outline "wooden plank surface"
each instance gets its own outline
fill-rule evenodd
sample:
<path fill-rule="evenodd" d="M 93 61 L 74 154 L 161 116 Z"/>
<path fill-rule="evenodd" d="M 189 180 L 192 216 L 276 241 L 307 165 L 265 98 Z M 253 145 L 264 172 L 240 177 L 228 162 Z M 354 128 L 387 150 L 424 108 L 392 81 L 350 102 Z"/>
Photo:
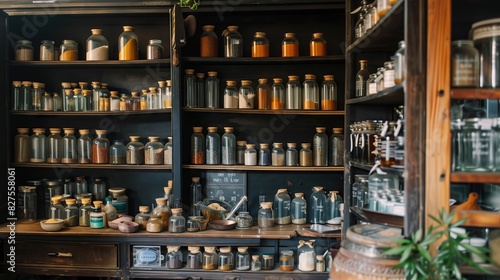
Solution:
<path fill-rule="evenodd" d="M 500 183 L 500 173 L 486 172 L 452 172 L 451 175 L 451 182 L 454 183 Z"/>
<path fill-rule="evenodd" d="M 452 89 L 451 92 L 451 99 L 461 100 L 466 99 L 480 100 L 491 99 L 500 99 L 500 90 L 498 89 L 488 89 L 473 88 L 469 89 Z"/>

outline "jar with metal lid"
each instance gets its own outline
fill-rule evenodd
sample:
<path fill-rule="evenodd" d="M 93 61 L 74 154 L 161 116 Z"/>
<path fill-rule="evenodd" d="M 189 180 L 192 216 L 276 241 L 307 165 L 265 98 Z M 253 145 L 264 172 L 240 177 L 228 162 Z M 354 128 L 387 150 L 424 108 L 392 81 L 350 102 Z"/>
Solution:
<path fill-rule="evenodd" d="M 313 36 L 310 42 L 310 56 L 326 56 L 327 54 L 327 43 L 325 39 L 323 37 L 323 33 L 313 33 Z"/>
<path fill-rule="evenodd" d="M 130 137 L 130 141 L 126 146 L 126 163 L 136 165 L 140 164 L 144 164 L 144 145 L 140 140 L 140 136 L 128 136 Z"/>
<path fill-rule="evenodd" d="M 270 101 L 271 93 L 270 95 L 271 90 L 268 84 L 267 83 L 267 79 L 263 78 L 259 79 L 259 84 L 257 87 L 257 109 L 270 109 L 271 107 Z"/>
<path fill-rule="evenodd" d="M 37 186 L 20 186 L 19 189 L 20 202 L 18 206 L 18 218 L 23 221 L 21 222 L 32 223 L 37 219 Z"/>
<path fill-rule="evenodd" d="M 309 222 L 312 224 L 323 224 L 326 222 L 325 217 L 325 206 L 327 198 L 325 194 L 322 186 L 314 186 L 313 189 L 313 193 L 311 194 L 307 203 L 308 207 L 309 217 Z"/>
<path fill-rule="evenodd" d="M 205 91 L 206 95 L 205 100 L 205 107 L 208 108 L 220 108 L 220 82 L 218 78 L 217 77 L 217 72 L 213 71 L 209 71 L 208 73 L 208 77 L 205 82 Z M 202 107 L 202 104 L 198 104 L 198 106 Z"/>
<path fill-rule="evenodd" d="M 320 96 L 319 87 L 316 81 L 315 82 L 316 76 L 311 74 L 306 74 L 305 76 L 305 80 L 303 84 L 303 93 L 304 97 L 303 104 L 302 108 L 305 110 L 319 110 L 320 108 Z"/>
<path fill-rule="evenodd" d="M 211 247 L 205 246 L 202 258 L 202 268 L 205 270 L 213 270 L 217 269 L 218 265 L 217 266 L 218 262 L 217 254 L 215 251 L 215 247 Z"/>
<path fill-rule="evenodd" d="M 97 163 L 104 164 L 109 163 L 109 151 L 110 143 L 106 136 L 107 132 L 106 130 L 96 130 L 96 133 L 97 137 L 93 140 L 92 151 L 92 163 Z"/>
<path fill-rule="evenodd" d="M 22 105 L 21 96 L 22 98 L 21 88 L 22 82 L 20 81 L 12 81 L 11 93 L 10 97 L 11 101 L 11 109 L 14 110 L 22 110 Z"/>
<path fill-rule="evenodd" d="M 19 110 L 23 110 L 28 111 L 26 110 L 31 110 L 32 104 L 32 99 L 33 91 L 32 82 L 30 81 L 23 81 L 22 83 L 20 101 L 20 105 Z"/>
<path fill-rule="evenodd" d="M 120 34 L 118 42 L 118 50 L 119 54 L 118 59 L 121 60 L 135 60 L 139 59 L 138 51 L 139 49 L 139 44 L 137 35 L 134 32 L 134 26 L 123 26 L 124 31 Z"/>
<path fill-rule="evenodd" d="M 172 210 L 171 209 L 172 215 L 169 220 L 168 231 L 174 233 L 181 233 L 186 231 L 186 221 L 184 217 L 182 215 L 182 208 L 174 208 Z"/>
<path fill-rule="evenodd" d="M 149 214 L 149 207 L 147 206 L 139 206 L 139 212 L 135 217 L 134 221 L 138 224 L 139 224 L 139 228 L 143 229 L 145 230 L 147 226 L 147 223 L 151 216 L 151 214 Z"/>
<path fill-rule="evenodd" d="M 356 84 L 355 97 L 362 97 L 367 95 L 367 92 L 366 83 L 369 77 L 368 66 L 368 61 L 366 60 L 361 60 L 359 61 L 360 65 L 360 69 L 356 75 Z"/>
<path fill-rule="evenodd" d="M 149 142 L 144 146 L 145 156 L 145 164 L 148 165 L 154 165 L 163 164 L 164 154 L 164 145 L 159 141 L 159 137 L 155 136 L 150 136 L 149 138 L 148 136 Z"/>
<path fill-rule="evenodd" d="M 300 83 L 299 78 L 298 76 L 288 76 L 289 80 L 286 86 L 286 104 L 285 108 L 288 109 L 295 109 L 299 110 L 302 109 L 302 87 Z"/>
<path fill-rule="evenodd" d="M 312 166 L 313 164 L 313 153 L 311 149 L 311 144 L 309 143 L 302 143 L 301 146 L 302 148 L 299 153 L 299 165 L 302 166 Z"/>
<path fill-rule="evenodd" d="M 299 156 L 298 152 L 296 148 L 296 143 L 287 143 L 288 150 L 287 148 L 285 156 L 286 166 L 298 166 L 299 162 L 298 163 Z"/>
<path fill-rule="evenodd" d="M 302 193 L 295 193 L 295 197 L 294 198 L 291 202 L 291 222 L 294 224 L 306 224 L 307 220 L 307 203 L 305 199 L 304 198 L 304 194 Z"/>
<path fill-rule="evenodd" d="M 148 220 L 146 226 L 146 231 L 153 233 L 161 232 L 164 230 L 163 225 L 163 223 L 159 215 L 152 214 Z"/>
<path fill-rule="evenodd" d="M 206 137 L 206 164 L 213 164 L 211 165 L 221 164 L 221 158 L 220 154 L 221 146 L 220 144 L 221 140 L 219 135 L 217 132 L 217 127 L 208 127 L 208 133 Z"/>
<path fill-rule="evenodd" d="M 272 110 L 276 110 L 285 109 L 286 95 L 286 91 L 281 78 L 273 78 L 273 84 L 271 90 L 271 108 Z"/>
<path fill-rule="evenodd" d="M 253 166 L 257 165 L 257 152 L 254 144 L 246 144 L 245 157 L 245 165 Z"/>
<path fill-rule="evenodd" d="M 285 37 L 282 41 L 282 57 L 298 57 L 299 55 L 299 42 L 295 36 L 295 33 L 285 33 Z"/>
<path fill-rule="evenodd" d="M 189 246 L 188 249 L 186 268 L 191 269 L 201 269 L 202 267 L 202 252 L 200 251 L 200 247 L 193 246 Z"/>
<path fill-rule="evenodd" d="M 479 51 L 479 86 L 482 88 L 496 88 L 500 87 L 500 60 L 498 54 L 500 51 L 499 45 L 500 39 L 500 18 L 495 18 L 476 22 L 472 26 L 471 33 L 475 48 Z"/>
<path fill-rule="evenodd" d="M 269 254 L 263 254 L 262 257 L 262 270 L 272 270 L 275 268 L 274 257 L 273 255 Z"/>
<path fill-rule="evenodd" d="M 41 162 L 46 162 L 47 154 L 47 140 L 45 134 L 44 136 L 45 130 L 45 128 L 33 128 L 33 133 L 30 138 L 30 162 L 40 163 Z"/>
<path fill-rule="evenodd" d="M 18 134 L 15 136 L 14 141 L 14 162 L 18 163 L 22 163 L 29 162 L 30 160 L 30 155 L 29 157 L 30 149 L 30 136 L 28 135 L 29 129 L 30 128 L 17 128 Z"/>
<path fill-rule="evenodd" d="M 73 40 L 63 40 L 63 42 L 60 46 L 60 50 L 59 51 L 60 55 L 59 60 L 62 61 L 74 61 L 78 60 L 78 47 L 77 43 Z"/>
<path fill-rule="evenodd" d="M 261 202 L 260 204 L 260 208 L 258 212 L 258 226 L 261 228 L 267 228 L 275 226 L 275 222 L 273 210 L 273 202 Z"/>
<path fill-rule="evenodd" d="M 69 227 L 78 226 L 79 222 L 79 210 L 77 206 L 76 205 L 76 200 L 74 199 L 67 199 L 65 200 L 66 206 L 64 209 L 64 226 Z"/>
<path fill-rule="evenodd" d="M 333 128 L 333 133 L 330 137 L 330 142 L 329 149 L 330 147 L 329 160 L 329 165 L 332 166 L 343 166 L 344 164 L 344 141 L 343 128 Z"/>
<path fill-rule="evenodd" d="M 92 35 L 87 39 L 86 44 L 86 61 L 101 61 L 109 59 L 109 44 L 106 38 L 102 34 L 102 29 L 91 29 Z"/>
<path fill-rule="evenodd" d="M 90 213 L 92 212 L 91 199 L 89 198 L 82 198 L 81 201 L 82 204 L 79 209 L 79 226 L 89 227 L 90 225 Z"/>
<path fill-rule="evenodd" d="M 236 86 L 236 81 L 231 80 L 227 80 L 229 81 L 226 81 L 226 86 L 224 90 L 224 108 L 233 109 L 237 109 L 239 106 L 239 92 L 237 87 Z"/>
<path fill-rule="evenodd" d="M 294 269 L 294 260 L 293 251 L 291 250 L 282 250 L 280 254 L 279 265 L 281 271 L 293 271 Z"/>
<path fill-rule="evenodd" d="M 16 45 L 15 48 L 16 61 L 32 61 L 33 59 L 33 46 L 31 41 L 27 40 L 19 40 Z"/>
<path fill-rule="evenodd" d="M 480 63 L 478 50 L 474 46 L 473 41 L 467 40 L 461 40 L 457 41 L 453 41 L 451 47 L 451 87 L 477 87 L 479 84 L 479 63 Z"/>
<path fill-rule="evenodd" d="M 403 82 L 405 78 L 406 65 L 405 52 L 405 41 L 400 41 L 398 44 L 399 49 L 395 52 L 394 57 L 394 80 L 395 84 L 399 84 Z M 453 76 L 454 70 L 453 71 L 454 66 L 452 61 L 452 71 L 451 69 L 452 77 L 452 87 L 454 83 L 454 74 Z M 476 65 L 476 78 L 478 78 L 478 65 Z M 453 42 L 452 44 L 452 54 L 453 52 Z M 461 65 L 460 64 L 456 65 L 456 66 L 460 67 Z M 473 49 L 475 50 L 477 55 L 478 55 L 477 50 Z"/>
<path fill-rule="evenodd" d="M 254 109 L 255 95 L 254 91 L 251 85 L 253 83 L 249 80 L 242 80 L 241 83 L 242 84 L 239 90 L 239 95 L 238 108 L 241 109 Z"/>
<path fill-rule="evenodd" d="M 326 128 L 324 127 L 316 127 L 316 133 L 313 138 L 313 150 L 314 166 L 328 166 L 328 137 L 325 133 Z"/>
<path fill-rule="evenodd" d="M 269 41 L 266 37 L 264 32 L 256 32 L 253 39 L 252 44 L 251 53 L 252 51 L 252 57 L 256 58 L 257 57 L 269 57 Z"/>
<path fill-rule="evenodd" d="M 109 188 L 108 190 L 112 197 L 112 203 L 115 208 L 116 208 L 117 214 L 123 214 L 127 215 L 128 213 L 128 207 L 129 203 L 128 201 L 128 197 L 126 194 L 126 189 L 121 187 L 112 187 L 114 188 Z"/>
<path fill-rule="evenodd" d="M 288 193 L 287 189 L 278 189 L 278 190 L 275 196 L 273 205 L 275 224 L 283 225 L 284 224 L 290 224 L 291 222 L 291 199 L 289 194 Z"/>
<path fill-rule="evenodd" d="M 236 269 L 239 270 L 250 270 L 250 255 L 247 250 L 248 250 L 248 247 L 238 247 L 237 250 L 238 250 L 236 254 Z"/>
<path fill-rule="evenodd" d="M 232 252 L 230 247 L 222 247 L 218 250 L 220 250 L 218 257 L 218 269 L 222 271 L 229 271 L 234 269 L 234 256 Z"/>
<path fill-rule="evenodd" d="M 63 149 L 62 144 L 61 129 L 59 128 L 49 128 L 50 134 L 47 138 L 47 162 L 50 163 L 61 163 L 62 157 L 62 153 Z"/>
<path fill-rule="evenodd" d="M 62 196 L 53 196 L 55 197 L 51 197 L 50 216 L 51 219 L 62 219 L 64 218 L 63 214 L 64 212 L 64 208 L 61 204 L 61 202 Z"/>
<path fill-rule="evenodd" d="M 164 49 L 162 45 L 162 40 L 158 39 L 150 39 L 147 48 L 147 59 L 150 60 L 160 59 L 164 58 L 163 51 L 164 53 Z"/>
<path fill-rule="evenodd" d="M 315 264 L 316 262 L 316 254 L 314 248 L 314 246 L 315 240 L 303 241 L 305 240 L 300 240 L 299 243 L 297 251 L 298 259 L 298 269 L 301 271 L 314 271 L 316 266 Z"/>
<path fill-rule="evenodd" d="M 202 27 L 203 31 L 203 32 L 200 37 L 200 57 L 217 57 L 218 55 L 218 37 L 214 31 L 215 26 L 211 25 L 205 25 Z"/>
<path fill-rule="evenodd" d="M 243 42 L 241 34 L 238 31 L 238 26 L 228 26 L 226 30 L 223 32 L 224 42 L 224 53 L 225 57 L 242 57 L 243 55 Z"/>
<path fill-rule="evenodd" d="M 113 144 L 110 148 L 110 154 L 109 163 L 112 164 L 125 164 L 126 162 L 126 146 L 125 146 L 123 141 L 121 140 L 115 140 Z"/>
<path fill-rule="evenodd" d="M 193 133 L 191 136 L 191 163 L 194 164 L 205 164 L 205 137 L 202 133 L 203 128 L 201 127 L 193 127 Z"/>
<path fill-rule="evenodd" d="M 77 147 L 78 163 L 83 164 L 93 163 L 92 162 L 92 142 L 93 142 L 89 135 L 89 130 L 87 129 L 80 129 L 79 132 L 80 136 L 77 141 Z"/>
<path fill-rule="evenodd" d="M 151 214 L 152 216 L 155 215 L 159 216 L 162 222 L 164 231 L 165 230 L 169 230 L 170 231 L 169 225 L 169 221 L 172 215 L 172 210 L 168 207 L 167 202 L 167 198 L 162 197 L 160 198 L 156 198 L 157 207 L 155 207 Z M 184 222 L 184 230 L 185 228 L 185 220 Z"/>
<path fill-rule="evenodd" d="M 254 271 L 260 271 L 262 267 L 261 261 L 260 260 L 260 256 L 258 255 L 252 255 L 251 270 Z"/>
<path fill-rule="evenodd" d="M 328 222 L 333 219 L 335 218 L 339 218 L 341 217 L 340 210 L 340 204 L 344 202 L 343 201 L 342 197 L 339 195 L 339 191 L 330 191 L 326 200 L 325 209 L 325 221 Z M 355 195 L 354 191 L 353 193 L 353 197 Z"/>
<path fill-rule="evenodd" d="M 55 54 L 54 41 L 48 40 L 43 40 L 42 42 L 41 40 L 40 51 L 40 61 L 54 61 L 55 57 Z"/>
<path fill-rule="evenodd" d="M 237 141 L 236 154 L 236 164 L 240 165 L 244 165 L 245 163 L 245 153 L 247 141 Z"/>
<path fill-rule="evenodd" d="M 238 215 L 236 217 L 236 221 L 237 225 L 236 228 L 239 229 L 247 229 L 252 227 L 253 225 L 253 219 L 250 215 L 249 212 L 244 211 L 240 211 Z"/>
<path fill-rule="evenodd" d="M 395 85 L 394 78 L 394 61 L 392 60 L 390 61 L 388 61 L 384 62 L 384 89 L 392 87 Z"/>
<path fill-rule="evenodd" d="M 285 152 L 283 148 L 283 143 L 273 143 L 273 148 L 271 154 L 271 165 L 274 166 L 285 166 Z"/>
<path fill-rule="evenodd" d="M 258 165 L 265 166 L 267 166 L 271 164 L 271 159 L 270 161 L 271 155 L 269 148 L 269 144 L 267 143 L 260 143 L 260 149 L 258 155 Z"/>
<path fill-rule="evenodd" d="M 321 86 L 321 110 L 337 110 L 337 86 L 334 80 L 334 75 L 324 75 L 324 80 Z"/>
<path fill-rule="evenodd" d="M 167 268 L 172 269 L 177 269 L 182 268 L 183 264 L 183 257 L 182 252 L 178 249 L 180 249 L 180 246 L 167 246 L 167 252 L 166 263 Z"/>
<path fill-rule="evenodd" d="M 233 127 L 224 127 L 225 132 L 222 137 L 221 141 L 222 151 L 222 164 L 225 165 L 232 165 L 236 164 L 236 138 L 233 133 Z"/>

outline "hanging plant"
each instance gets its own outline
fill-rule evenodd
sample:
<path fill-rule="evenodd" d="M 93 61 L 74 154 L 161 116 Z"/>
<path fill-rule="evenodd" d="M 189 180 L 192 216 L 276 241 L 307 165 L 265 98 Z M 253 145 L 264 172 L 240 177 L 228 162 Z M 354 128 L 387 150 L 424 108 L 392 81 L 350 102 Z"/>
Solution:
<path fill-rule="evenodd" d="M 200 1 L 202 0 L 180 0 L 178 1 L 180 2 L 176 3 L 182 7 L 187 7 L 193 10 L 196 10 L 200 4 Z"/>

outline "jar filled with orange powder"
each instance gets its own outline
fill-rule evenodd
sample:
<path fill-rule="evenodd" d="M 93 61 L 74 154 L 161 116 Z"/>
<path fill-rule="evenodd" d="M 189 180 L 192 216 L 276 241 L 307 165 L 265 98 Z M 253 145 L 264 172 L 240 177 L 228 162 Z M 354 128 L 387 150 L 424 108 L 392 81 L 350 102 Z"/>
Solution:
<path fill-rule="evenodd" d="M 272 110 L 276 110 L 285 109 L 285 100 L 286 96 L 285 89 L 283 82 L 281 78 L 274 78 L 273 81 L 274 82 L 271 89 L 271 108 Z"/>
<path fill-rule="evenodd" d="M 269 57 L 269 41 L 266 37 L 264 32 L 256 32 L 254 36 L 254 38 L 252 42 L 252 57 Z"/>
<path fill-rule="evenodd" d="M 63 44 L 60 45 L 60 61 L 74 61 L 78 60 L 78 47 L 77 43 L 73 40 L 63 40 Z"/>
<path fill-rule="evenodd" d="M 120 34 L 119 39 L 118 46 L 119 50 L 119 60 L 137 60 L 139 57 L 138 52 L 139 46 L 138 42 L 138 38 L 134 32 L 134 26 L 123 26 L 124 31 Z"/>
<path fill-rule="evenodd" d="M 310 56 L 326 56 L 327 54 L 327 43 L 325 39 L 323 37 L 323 33 L 313 33 L 313 37 L 310 42 Z"/>
<path fill-rule="evenodd" d="M 282 57 L 298 57 L 299 55 L 299 42 L 295 36 L 295 33 L 285 33 L 285 37 L 282 42 Z"/>

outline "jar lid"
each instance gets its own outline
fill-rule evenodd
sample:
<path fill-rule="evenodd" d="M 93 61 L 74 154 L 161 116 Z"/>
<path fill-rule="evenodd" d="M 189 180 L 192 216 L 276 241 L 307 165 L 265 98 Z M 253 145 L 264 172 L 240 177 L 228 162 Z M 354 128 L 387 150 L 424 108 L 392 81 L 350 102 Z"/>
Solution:
<path fill-rule="evenodd" d="M 227 132 L 232 132 L 233 131 L 233 127 L 224 127 L 224 130 Z"/>
<path fill-rule="evenodd" d="M 171 80 L 166 80 L 167 86 L 171 86 L 172 82 Z"/>
<path fill-rule="evenodd" d="M 155 200 L 158 205 L 166 205 L 168 200 L 167 198 L 161 197 L 160 198 L 156 198 Z"/>
<path fill-rule="evenodd" d="M 316 38 L 323 37 L 323 33 L 313 33 L 313 37 Z"/>
<path fill-rule="evenodd" d="M 33 82 L 32 85 L 33 83 L 33 88 L 37 89 L 38 88 L 39 88 L 41 83 L 39 82 Z"/>
<path fill-rule="evenodd" d="M 26 87 L 28 87 L 32 85 L 32 82 L 30 81 L 22 81 L 22 85 Z"/>
<path fill-rule="evenodd" d="M 359 60 L 359 63 L 366 63 L 369 61 L 367 60 Z"/>
<path fill-rule="evenodd" d="M 166 186 L 168 187 L 164 187 L 164 193 L 167 194 L 171 194 L 173 189 L 171 186 Z"/>
<path fill-rule="evenodd" d="M 102 29 L 91 29 L 92 34 L 101 34 L 102 33 Z"/>
<path fill-rule="evenodd" d="M 283 193 L 288 193 L 288 190 L 286 189 L 278 189 L 277 191 L 277 195 Z"/>
<path fill-rule="evenodd" d="M 289 80 L 294 81 L 295 80 L 299 80 L 299 77 L 295 75 L 292 75 L 288 76 Z"/>
<path fill-rule="evenodd" d="M 324 76 L 324 80 L 333 80 L 334 79 L 334 75 L 324 75 L 323 78 Z"/>
<path fill-rule="evenodd" d="M 139 206 L 139 212 L 149 212 L 149 206 Z"/>
<path fill-rule="evenodd" d="M 82 90 L 83 89 L 77 88 L 73 89 L 73 90 L 75 94 L 76 95 L 81 94 Z M 113 95 L 112 93 L 111 95 Z"/>
<path fill-rule="evenodd" d="M 301 198 L 305 195 L 302 193 L 295 193 L 295 197 L 297 198 Z"/>
<path fill-rule="evenodd" d="M 310 80 L 314 80 L 316 79 L 316 75 L 312 74 L 305 74 L 305 79 Z"/>
<path fill-rule="evenodd" d="M 41 44 L 51 45 L 54 45 L 55 42 L 51 40 L 43 40 L 42 39 Z"/>
<path fill-rule="evenodd" d="M 255 37 L 265 37 L 266 33 L 265 35 L 265 32 L 255 32 Z"/>
<path fill-rule="evenodd" d="M 280 254 L 287 256 L 293 256 L 293 251 L 291 250 L 284 250 L 280 252 L 282 253 Z"/>
<path fill-rule="evenodd" d="M 45 128 L 33 128 L 33 130 L 32 128 L 33 132 L 40 134 L 46 133 L 44 132 L 46 131 Z"/>
<path fill-rule="evenodd" d="M 317 192 L 323 191 L 324 187 L 320 186 L 315 186 L 314 185 L 313 190 Z"/>
<path fill-rule="evenodd" d="M 196 73 L 195 76 L 201 79 L 202 78 L 204 78 L 205 74 L 203 73 Z"/>
<path fill-rule="evenodd" d="M 89 197 L 84 197 L 86 198 L 81 198 L 81 203 L 84 204 L 89 204 L 91 200 Z"/>
<path fill-rule="evenodd" d="M 249 247 L 238 247 L 237 249 L 239 253 L 243 253 L 247 252 L 248 248 Z"/>
<path fill-rule="evenodd" d="M 273 78 L 274 83 L 282 83 L 282 78 Z"/>
<path fill-rule="evenodd" d="M 18 133 L 28 133 L 29 132 L 29 128 L 17 128 Z"/>
<path fill-rule="evenodd" d="M 273 259 L 273 255 L 262 255 L 263 259 L 267 260 L 272 259 Z"/>
<path fill-rule="evenodd" d="M 472 37 L 474 41 L 485 38 L 489 38 L 493 37 L 500 36 L 500 18 L 493 18 L 495 19 L 490 19 L 477 22 L 472 25 L 473 34 Z"/>
<path fill-rule="evenodd" d="M 65 198 L 65 203 L 68 205 L 72 205 L 76 204 L 76 199 L 71 198 L 67 198 L 66 200 Z"/>
<path fill-rule="evenodd" d="M 340 134 L 343 132 L 343 128 L 333 128 L 332 131 L 333 129 L 333 133 Z"/>
<path fill-rule="evenodd" d="M 194 246 L 188 246 L 188 251 L 192 253 L 198 253 L 200 251 L 200 247 Z"/>
<path fill-rule="evenodd" d="M 66 95 L 71 95 L 73 93 L 73 89 L 64 89 Z"/>
<path fill-rule="evenodd" d="M 215 247 L 211 246 L 205 246 L 204 248 L 205 252 L 212 253 L 215 251 Z"/>
<path fill-rule="evenodd" d="M 139 96 L 139 92 L 135 91 L 133 91 L 132 93 L 131 91 L 131 96 L 135 97 Z"/>
<path fill-rule="evenodd" d="M 239 26 L 233 25 L 229 26 L 226 28 L 230 31 L 235 31 L 239 28 L 237 27 Z"/>
<path fill-rule="evenodd" d="M 221 253 L 230 253 L 231 251 L 231 247 L 223 247 L 219 248 L 219 249 Z"/>
<path fill-rule="evenodd" d="M 204 25 L 202 28 L 203 30 L 208 31 L 213 31 L 215 27 L 214 25 Z"/>
<path fill-rule="evenodd" d="M 142 93 L 145 94 L 147 94 L 149 92 L 148 89 L 142 89 Z"/>
<path fill-rule="evenodd" d="M 259 84 L 263 84 L 267 83 L 268 79 L 264 78 L 260 78 L 259 80 L 258 78 Z"/>
<path fill-rule="evenodd" d="M 273 202 L 261 202 L 260 204 L 261 208 L 266 209 L 271 209 L 272 207 Z"/>
<path fill-rule="evenodd" d="M 20 186 L 19 189 L 20 192 L 25 193 L 35 193 L 36 191 L 36 186 Z"/>
<path fill-rule="evenodd" d="M 196 70 L 192 69 L 185 69 L 185 73 L 188 74 L 194 74 L 194 71 Z"/>
<path fill-rule="evenodd" d="M 149 91 L 152 92 L 156 92 L 157 91 L 157 87 L 149 87 Z"/>
<path fill-rule="evenodd" d="M 273 147 L 277 148 L 281 148 L 283 145 L 283 143 L 277 142 L 275 143 L 273 143 Z"/>
<path fill-rule="evenodd" d="M 12 81 L 12 85 L 15 86 L 21 86 L 22 82 L 21 84 L 21 81 Z"/>
<path fill-rule="evenodd" d="M 285 33 L 285 37 L 294 37 L 295 35 L 295 33 Z"/>
<path fill-rule="evenodd" d="M 132 26 L 123 26 L 124 31 L 130 31 L 134 30 L 134 27 Z"/>
<path fill-rule="evenodd" d="M 236 85 L 236 81 L 232 80 L 227 80 L 226 83 L 228 86 L 235 86 Z"/>
<path fill-rule="evenodd" d="M 129 137 L 133 143 L 134 142 L 139 141 L 140 137 L 141 136 L 129 136 Z"/>
<path fill-rule="evenodd" d="M 150 41 L 149 39 L 149 44 L 162 44 L 162 40 L 158 39 L 151 39 Z"/>
<path fill-rule="evenodd" d="M 212 132 L 217 132 L 218 128 L 216 127 L 208 127 L 208 131 L 214 133 Z"/>
<path fill-rule="evenodd" d="M 67 39 L 65 39 L 64 41 L 63 39 L 63 44 L 69 44 L 76 45 L 76 41 Z"/>
<path fill-rule="evenodd" d="M 245 141 L 240 140 L 242 141 L 237 141 L 237 146 L 244 146 L 248 143 Z"/>
<path fill-rule="evenodd" d="M 192 182 L 196 182 L 196 183 L 200 182 L 200 177 L 192 177 Z"/>
<path fill-rule="evenodd" d="M 253 144 L 246 144 L 246 148 L 249 149 L 255 148 L 255 145 Z"/>
<path fill-rule="evenodd" d="M 311 147 L 311 143 L 302 143 L 301 146 L 303 148 L 310 148 Z"/>
<path fill-rule="evenodd" d="M 296 146 L 296 143 L 287 143 L 287 146 L 290 148 L 296 148 L 297 144 Z"/>
<path fill-rule="evenodd" d="M 106 134 L 107 132 L 107 130 L 95 130 L 96 134 Z"/>
<path fill-rule="evenodd" d="M 212 77 L 216 77 L 217 76 L 217 72 L 213 71 L 209 71 L 208 74 L 208 76 Z"/>
<path fill-rule="evenodd" d="M 252 259 L 255 261 L 259 260 L 260 256 L 258 255 L 252 255 Z"/>
<path fill-rule="evenodd" d="M 61 132 L 61 129 L 59 128 L 49 128 L 50 133 L 55 134 L 57 134 Z"/>
<path fill-rule="evenodd" d="M 175 252 L 179 251 L 180 247 L 181 246 L 167 246 L 167 251 L 170 252 Z"/>
<path fill-rule="evenodd" d="M 260 143 L 260 147 L 261 149 L 264 148 L 268 148 L 269 146 L 269 144 L 267 143 Z"/>
<path fill-rule="evenodd" d="M 149 142 L 158 142 L 160 137 L 156 136 L 150 136 L 147 138 L 151 141 Z"/>
<path fill-rule="evenodd" d="M 60 185 L 60 181 L 58 180 L 47 180 L 43 183 L 47 186 L 58 186 Z"/>
<path fill-rule="evenodd" d="M 32 45 L 32 42 L 28 40 L 18 40 L 17 43 L 20 44 L 25 44 Z"/>
<path fill-rule="evenodd" d="M 323 132 L 327 129 L 324 127 L 316 127 L 316 131 L 319 132 Z"/>
<path fill-rule="evenodd" d="M 316 258 L 318 260 L 324 260 L 324 259 L 323 255 L 317 255 Z"/>
<path fill-rule="evenodd" d="M 166 83 L 166 81 L 158 81 L 158 83 L 160 87 L 164 87 Z"/>
<path fill-rule="evenodd" d="M 74 128 L 63 128 L 63 131 L 68 134 L 73 134 L 74 132 Z"/>
<path fill-rule="evenodd" d="M 196 133 L 202 132 L 203 128 L 204 127 L 193 127 L 193 132 L 198 132 Z"/>
<path fill-rule="evenodd" d="M 252 83 L 252 81 L 250 80 L 242 80 L 241 83 L 243 85 L 251 85 Z"/>

